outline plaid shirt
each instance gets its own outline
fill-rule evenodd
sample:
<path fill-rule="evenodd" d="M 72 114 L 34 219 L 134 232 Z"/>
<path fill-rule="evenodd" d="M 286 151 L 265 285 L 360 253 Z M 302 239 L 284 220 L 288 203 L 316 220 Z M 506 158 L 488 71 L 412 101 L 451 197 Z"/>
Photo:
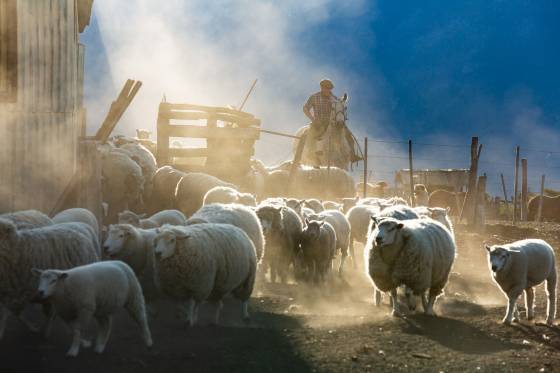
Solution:
<path fill-rule="evenodd" d="M 322 96 L 321 92 L 317 92 L 309 97 L 303 108 L 309 109 L 313 108 L 313 113 L 316 121 L 323 124 L 327 124 L 330 120 L 330 116 L 332 108 L 332 98 L 336 99 L 335 95 L 327 96 Z"/>

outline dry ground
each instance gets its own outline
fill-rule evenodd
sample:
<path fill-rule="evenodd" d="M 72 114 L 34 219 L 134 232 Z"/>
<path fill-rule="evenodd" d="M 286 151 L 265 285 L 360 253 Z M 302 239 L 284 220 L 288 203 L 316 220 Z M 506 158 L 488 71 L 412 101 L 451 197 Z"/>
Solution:
<path fill-rule="evenodd" d="M 247 325 L 239 321 L 239 306 L 234 300 L 226 301 L 222 326 L 208 326 L 210 317 L 203 317 L 200 327 L 188 328 L 176 319 L 172 305 L 164 304 L 158 318 L 151 323 L 155 346 L 150 352 L 144 348 L 136 326 L 123 314 L 119 315 L 105 353 L 98 355 L 84 348 L 77 359 L 67 359 L 64 354 L 70 343 L 70 335 L 61 322 L 57 322 L 54 336 L 47 341 L 27 331 L 12 318 L 4 339 L 0 344 L 0 372 L 173 372 L 177 371 L 204 372 L 331 372 L 354 371 L 501 372 L 560 371 L 560 327 L 551 327 L 525 322 L 509 327 L 499 324 L 505 312 L 505 299 L 491 281 L 482 244 L 503 242 L 530 237 L 546 238 L 555 247 L 560 247 L 560 227 L 556 225 L 525 225 L 517 229 L 504 224 L 495 223 L 487 225 L 486 234 L 469 233 L 460 227 L 457 233 L 458 255 L 446 294 L 440 299 L 435 311 L 441 316 L 435 318 L 417 314 L 401 318 L 392 318 L 386 299 L 381 307 L 373 307 L 371 286 L 360 270 L 353 271 L 349 268 L 344 282 L 337 280 L 332 289 L 318 289 L 294 285 L 260 284 L 251 302 L 252 321 Z M 544 289 L 537 289 L 537 319 L 541 322 L 545 314 Z M 201 310 L 211 312 L 210 305 Z"/>

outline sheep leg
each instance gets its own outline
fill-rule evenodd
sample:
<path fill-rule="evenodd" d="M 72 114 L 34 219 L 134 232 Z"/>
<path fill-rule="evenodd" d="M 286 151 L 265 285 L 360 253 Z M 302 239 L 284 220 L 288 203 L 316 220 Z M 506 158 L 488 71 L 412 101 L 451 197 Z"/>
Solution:
<path fill-rule="evenodd" d="M 516 301 L 520 294 L 520 292 L 514 292 L 516 293 L 511 293 L 508 297 L 508 302 L 506 315 L 503 320 L 504 325 L 511 325 L 516 308 Z"/>
<path fill-rule="evenodd" d="M 71 346 L 66 355 L 70 357 L 76 357 L 79 352 L 80 346 L 82 343 L 82 337 L 81 339 L 82 330 L 86 328 L 91 318 L 93 313 L 90 311 L 82 310 L 78 315 L 78 316 L 71 324 L 71 328 L 73 332 L 73 340 Z"/>
<path fill-rule="evenodd" d="M 7 321 L 7 320 L 9 316 L 9 312 L 7 308 L 2 305 L 0 305 L 0 340 L 2 339 L 5 332 Z"/>
<path fill-rule="evenodd" d="M 242 300 L 242 318 L 245 322 L 246 321 L 250 320 L 250 316 L 248 310 L 248 300 L 244 300 L 243 302 Z"/>
<path fill-rule="evenodd" d="M 215 314 L 214 323 L 215 325 L 219 325 L 220 313 L 223 306 L 223 304 L 221 300 L 219 300 L 215 302 Z"/>
<path fill-rule="evenodd" d="M 379 306 L 381 303 L 382 298 L 382 294 L 380 290 L 376 288 L 374 290 L 374 304 L 375 306 Z"/>
<path fill-rule="evenodd" d="M 343 274 L 343 269 L 346 259 L 348 255 L 348 247 L 344 248 L 341 248 L 341 258 L 340 265 L 338 270 L 339 276 L 343 277 L 342 276 Z"/>
<path fill-rule="evenodd" d="M 428 307 L 428 301 L 427 297 L 425 293 L 422 293 L 421 295 L 421 299 L 424 312 L 426 312 L 426 311 Z"/>
<path fill-rule="evenodd" d="M 553 325 L 554 320 L 556 315 L 556 285 L 557 279 L 555 270 L 552 275 L 547 279 L 546 284 L 546 291 L 548 299 L 547 306 L 547 319 L 546 321 L 548 325 Z"/>
<path fill-rule="evenodd" d="M 432 289 L 430 289 L 428 296 L 428 300 L 424 312 L 426 315 L 435 316 L 434 310 L 433 310 L 436 299 L 440 292 L 441 291 L 432 291 Z"/>
<path fill-rule="evenodd" d="M 533 287 L 528 287 L 530 288 L 525 289 L 525 302 L 527 318 L 529 321 L 534 319 L 534 305 L 535 293 Z"/>
<path fill-rule="evenodd" d="M 350 240 L 349 250 L 352 261 L 352 265 L 353 269 L 355 269 L 357 268 L 356 257 L 355 258 L 354 241 L 355 243 L 353 236 Z"/>
<path fill-rule="evenodd" d="M 56 313 L 52 304 L 48 303 L 44 303 L 46 304 L 43 304 L 43 310 L 44 312 L 47 316 L 47 321 L 43 329 L 43 336 L 48 339 L 51 333 L 52 327 L 53 322 L 56 317 Z"/>
<path fill-rule="evenodd" d="M 417 307 L 417 298 L 409 287 L 405 286 L 405 295 L 407 302 L 407 306 L 408 304 L 409 311 L 415 311 Z"/>
<path fill-rule="evenodd" d="M 111 331 L 112 321 L 111 316 L 98 316 L 96 319 L 98 323 L 98 332 L 95 345 L 94 351 L 99 354 L 103 352 L 107 343 Z"/>
<path fill-rule="evenodd" d="M 392 302 L 392 316 L 397 317 L 401 317 L 402 315 L 402 313 L 400 311 L 397 298 L 397 289 L 395 288 L 391 290 L 390 294 Z"/>
<path fill-rule="evenodd" d="M 195 322 L 195 313 L 196 303 L 194 299 L 190 299 L 188 302 L 188 309 L 187 320 L 190 327 L 194 326 Z"/>

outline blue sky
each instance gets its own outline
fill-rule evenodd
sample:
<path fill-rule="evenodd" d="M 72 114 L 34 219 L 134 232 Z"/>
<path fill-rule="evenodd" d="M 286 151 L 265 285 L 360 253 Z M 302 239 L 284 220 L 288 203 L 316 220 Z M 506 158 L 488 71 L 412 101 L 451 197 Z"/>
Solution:
<path fill-rule="evenodd" d="M 531 188 L 536 190 L 540 174 L 546 173 L 553 186 L 560 189 L 560 153 L 548 153 L 544 150 L 560 151 L 560 42 L 560 4 L 552 1 L 503 0 L 444 1 L 358 1 L 345 5 L 330 0 L 314 0 L 302 5 L 297 2 L 218 1 L 209 5 L 202 1 L 170 2 L 169 9 L 152 9 L 147 0 L 137 0 L 145 11 L 127 15 L 130 5 L 120 7 L 106 0 L 96 2 L 93 22 L 81 39 L 86 45 L 86 101 L 92 108 L 88 120 L 97 123 L 115 90 L 129 73 L 144 81 L 146 93 L 131 108 L 132 114 L 124 118 L 123 131 L 155 125 L 154 113 L 135 109 L 135 105 L 155 107 L 164 92 L 176 100 L 212 104 L 237 104 L 252 78 L 259 78 L 259 84 L 247 108 L 263 119 L 263 127 L 291 132 L 306 123 L 300 108 L 307 95 L 316 90 L 317 80 L 326 75 L 335 81 L 337 93 L 348 91 L 350 95 L 350 125 L 359 136 L 396 141 L 413 138 L 418 167 L 467 167 L 470 136 L 479 135 L 484 146 L 482 172 L 488 172 L 490 188 L 497 191 L 497 174 L 502 171 L 510 181 L 513 174 L 513 148 L 518 143 L 529 162 Z M 373 143 L 372 154 L 386 156 L 370 160 L 374 179 L 391 179 L 390 171 L 406 166 L 404 143 Z M 256 152 L 272 162 L 289 154 L 289 143 L 280 143 L 272 155 L 266 153 L 277 139 L 263 138 Z M 151 51 L 146 46 L 148 38 L 155 45 L 181 45 L 182 50 L 166 59 L 142 58 Z M 170 87 L 178 75 L 186 82 L 178 87 Z M 184 59 L 185 64 L 169 65 L 169 59 Z M 465 145 L 461 147 L 439 147 L 419 144 Z"/>

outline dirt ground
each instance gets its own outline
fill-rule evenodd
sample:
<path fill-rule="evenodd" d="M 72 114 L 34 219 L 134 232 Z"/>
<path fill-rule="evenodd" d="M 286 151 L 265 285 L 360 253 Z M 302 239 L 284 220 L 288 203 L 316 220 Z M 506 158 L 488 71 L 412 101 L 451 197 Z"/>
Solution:
<path fill-rule="evenodd" d="M 505 299 L 491 280 L 482 243 L 502 243 L 529 237 L 543 237 L 556 248 L 560 247 L 560 226 L 529 224 L 514 228 L 505 223 L 494 222 L 487 225 L 485 234 L 467 232 L 462 226 L 457 229 L 458 254 L 446 293 L 435 306 L 439 317 L 428 317 L 421 314 L 411 314 L 403 318 L 391 318 L 387 298 L 381 307 L 373 306 L 372 289 L 361 269 L 361 248 L 355 247 L 360 261 L 356 271 L 349 264 L 344 281 L 338 280 L 329 288 L 320 289 L 303 286 L 260 283 L 251 301 L 252 319 L 247 325 L 240 320 L 240 306 L 233 300 L 226 301 L 221 326 L 210 326 L 211 305 L 203 306 L 201 325 L 189 328 L 176 318 L 173 305 L 163 303 L 158 317 L 150 323 L 155 344 L 151 351 L 143 346 L 137 327 L 125 314 L 118 314 L 105 354 L 97 355 L 90 349 L 83 349 L 77 359 L 65 358 L 65 352 L 70 343 L 70 333 L 59 320 L 49 341 L 29 332 L 12 318 L 0 346 L 0 372 L 180 372 L 337 372 L 350 371 L 503 372 L 560 371 L 560 328 L 540 325 L 545 315 L 545 298 L 542 286 L 537 289 L 537 324 L 524 321 L 508 328 L 500 323 L 505 311 Z M 31 310 L 30 317 L 39 317 L 37 310 Z"/>

